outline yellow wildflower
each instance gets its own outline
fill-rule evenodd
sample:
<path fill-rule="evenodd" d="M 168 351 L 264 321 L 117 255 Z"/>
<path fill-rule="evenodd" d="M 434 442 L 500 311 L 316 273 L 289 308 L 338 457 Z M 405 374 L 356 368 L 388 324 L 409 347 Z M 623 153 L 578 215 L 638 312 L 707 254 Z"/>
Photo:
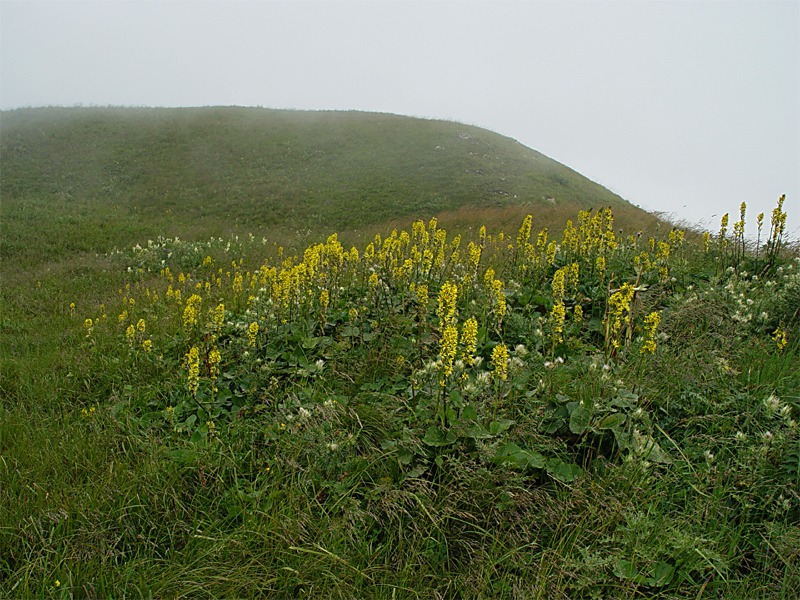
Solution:
<path fill-rule="evenodd" d="M 782 351 L 788 343 L 787 340 L 786 334 L 781 325 L 779 325 L 773 333 L 772 336 L 773 340 L 774 340 L 779 351 Z"/>
<path fill-rule="evenodd" d="M 448 322 L 443 331 L 442 337 L 440 341 L 440 346 L 441 374 L 440 385 L 444 387 L 446 378 L 452 375 L 454 358 L 456 354 L 458 338 L 458 331 L 454 322 Z"/>
<path fill-rule="evenodd" d="M 458 293 L 458 289 L 455 283 L 449 282 L 445 282 L 441 287 L 438 301 L 439 303 L 437 311 L 437 315 L 443 323 L 452 323 L 455 319 L 456 304 Z"/>
<path fill-rule="evenodd" d="M 327 311 L 328 306 L 329 302 L 329 293 L 327 289 L 323 289 L 320 294 L 319 300 L 320 308 L 323 313 Z"/>
<path fill-rule="evenodd" d="M 656 349 L 655 338 L 655 332 L 660 322 L 660 312 L 653 312 L 645 317 L 645 323 L 644 327 L 647 338 L 641 350 L 642 355 L 643 354 L 647 353 L 654 354 Z"/>
<path fill-rule="evenodd" d="M 507 380 L 508 359 L 509 361 L 508 350 L 504 344 L 500 344 L 494 348 L 491 355 L 491 361 L 494 366 L 493 375 L 494 379 Z"/>
<path fill-rule="evenodd" d="M 478 326 L 476 318 L 472 317 L 463 324 L 462 331 L 461 341 L 464 346 L 463 355 L 465 364 L 469 365 L 473 365 L 473 355 L 476 350 L 477 340 Z"/>
<path fill-rule="evenodd" d="M 583 319 L 583 310 L 581 305 L 580 304 L 576 304 L 574 308 L 574 318 L 575 322 L 581 322 Z"/>
<path fill-rule="evenodd" d="M 188 371 L 187 386 L 192 395 L 196 395 L 197 390 L 199 386 L 199 366 L 200 362 L 199 351 L 197 347 L 193 346 L 185 357 Z"/>
<path fill-rule="evenodd" d="M 417 298 L 419 302 L 422 306 L 426 306 L 428 301 L 428 285 L 418 285 L 415 291 Z"/>

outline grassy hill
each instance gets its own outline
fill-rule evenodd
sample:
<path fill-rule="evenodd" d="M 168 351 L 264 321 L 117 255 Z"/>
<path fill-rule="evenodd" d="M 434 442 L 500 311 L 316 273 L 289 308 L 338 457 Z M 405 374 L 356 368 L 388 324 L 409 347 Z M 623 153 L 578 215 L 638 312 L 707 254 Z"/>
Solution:
<path fill-rule="evenodd" d="M 199 109 L 35 109 L 3 113 L 0 302 L 0 598 L 55 598 L 523 598 L 759 598 L 795 600 L 800 583 L 800 257 L 782 241 L 783 197 L 767 220 L 759 249 L 745 244 L 745 214 L 701 238 L 668 226 L 563 166 L 500 135 L 458 124 L 361 113 L 305 113 L 233 108 Z"/>
<path fill-rule="evenodd" d="M 2 113 L 2 239 L 0 253 L 4 258 L 27 256 L 35 245 L 37 257 L 48 254 L 104 251 L 116 243 L 132 243 L 161 234 L 186 236 L 240 232 L 262 233 L 277 228 L 331 231 L 356 229 L 400 218 L 424 218 L 465 207 L 491 209 L 519 207 L 534 213 L 559 207 L 574 215 L 580 209 L 607 205 L 632 210 L 639 219 L 647 216 L 614 194 L 563 165 L 511 139 L 474 126 L 385 114 L 354 112 L 309 112 L 230 107 L 202 108 L 51 108 L 21 109 Z"/>

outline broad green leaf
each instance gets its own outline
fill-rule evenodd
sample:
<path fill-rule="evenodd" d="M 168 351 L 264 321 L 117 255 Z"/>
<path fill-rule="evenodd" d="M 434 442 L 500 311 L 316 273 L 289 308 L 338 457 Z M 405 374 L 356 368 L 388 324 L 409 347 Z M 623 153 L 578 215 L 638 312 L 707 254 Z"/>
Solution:
<path fill-rule="evenodd" d="M 521 452 L 521 448 L 513 442 L 508 442 L 499 450 L 493 458 L 493 462 L 498 463 L 506 462 L 510 460 L 515 462 L 513 455 L 519 452 Z"/>
<path fill-rule="evenodd" d="M 464 436 L 474 439 L 486 439 L 492 437 L 492 434 L 486 429 L 479 424 L 474 424 L 464 429 Z"/>
<path fill-rule="evenodd" d="M 646 579 L 649 586 L 660 587 L 666 585 L 671 582 L 674 572 L 674 567 L 668 563 L 662 561 L 657 565 L 656 565 L 651 573 L 651 578 Z"/>
<path fill-rule="evenodd" d="M 564 424 L 565 420 L 561 418 L 558 418 L 551 422 L 545 431 L 548 434 L 553 434 L 557 432 Z"/>
<path fill-rule="evenodd" d="M 502 419 L 499 421 L 492 421 L 489 425 L 489 432 L 493 435 L 497 435 L 502 432 L 505 431 L 515 424 L 515 421 L 507 419 Z"/>
<path fill-rule="evenodd" d="M 577 434 L 581 434 L 588 428 L 593 412 L 591 402 L 581 402 L 571 411 L 569 426 L 572 433 Z"/>
<path fill-rule="evenodd" d="M 452 389 L 449 396 L 451 405 L 456 408 L 462 408 L 464 404 L 463 403 L 463 398 L 457 389 Z"/>
<path fill-rule="evenodd" d="M 546 464 L 546 470 L 556 479 L 565 483 L 571 483 L 582 474 L 582 469 L 577 465 L 573 463 L 565 463 L 559 459 L 549 459 Z"/>
<path fill-rule="evenodd" d="M 450 445 L 456 442 L 457 438 L 455 434 L 451 432 L 444 433 L 438 426 L 431 425 L 428 429 L 423 439 L 423 443 L 429 446 L 437 447 Z"/>
<path fill-rule="evenodd" d="M 618 560 L 612 571 L 614 575 L 623 579 L 634 579 L 638 574 L 638 570 L 631 561 L 625 560 Z"/>
<path fill-rule="evenodd" d="M 538 453 L 524 450 L 514 443 L 509 442 L 501 448 L 492 460 L 497 464 L 508 462 L 512 463 L 522 468 L 543 468 L 545 464 L 545 458 Z"/>
<path fill-rule="evenodd" d="M 517 462 L 523 466 L 540 469 L 545 467 L 546 462 L 544 457 L 537 452 L 523 450 L 513 455 L 517 458 Z"/>
<path fill-rule="evenodd" d="M 302 347 L 306 349 L 311 349 L 315 348 L 318 344 L 321 338 L 317 337 L 311 337 L 307 338 L 304 338 L 302 342 Z"/>
<path fill-rule="evenodd" d="M 613 413 L 606 416 L 599 422 L 597 426 L 600 430 L 604 430 L 615 429 L 621 426 L 625 422 L 626 418 L 625 414 L 619 413 Z"/>
<path fill-rule="evenodd" d="M 469 420 L 476 421 L 478 418 L 477 411 L 473 407 L 468 405 L 464 407 L 463 411 L 461 416 L 463 420 Z"/>

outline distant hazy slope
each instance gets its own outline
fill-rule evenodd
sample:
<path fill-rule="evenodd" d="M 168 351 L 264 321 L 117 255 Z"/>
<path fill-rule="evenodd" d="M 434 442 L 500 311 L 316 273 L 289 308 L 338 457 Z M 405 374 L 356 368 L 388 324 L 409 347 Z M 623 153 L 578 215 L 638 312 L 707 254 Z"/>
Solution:
<path fill-rule="evenodd" d="M 195 221 L 228 219 L 257 228 L 279 224 L 295 226 L 351 227 L 409 215 L 423 216 L 468 205 L 491 206 L 544 203 L 548 197 L 580 208 L 625 203 L 619 197 L 570 169 L 509 138 L 474 126 L 385 114 L 354 112 L 311 112 L 232 107 L 172 109 L 138 108 L 55 108 L 21 109 L 2 113 L 2 197 L 4 201 L 52 202 L 54 207 L 73 203 L 102 211 L 110 206 L 148 216 L 148 222 L 162 212 L 174 219 Z"/>

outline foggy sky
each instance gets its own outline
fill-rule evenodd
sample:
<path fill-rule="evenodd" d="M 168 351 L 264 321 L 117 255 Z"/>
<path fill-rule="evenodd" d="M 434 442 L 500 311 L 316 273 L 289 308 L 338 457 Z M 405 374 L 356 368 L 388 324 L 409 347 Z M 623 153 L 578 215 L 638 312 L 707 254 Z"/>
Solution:
<path fill-rule="evenodd" d="M 782 1 L 500 1 L 242 2 L 49 2 L 1 0 L 0 5 L 0 108 L 57 105 L 193 106 L 232 105 L 306 109 L 356 109 L 453 120 L 484 127 L 516 139 L 595 180 L 635 204 L 717 229 L 724 211 L 736 220 L 740 202 L 747 201 L 750 225 L 758 212 L 765 212 L 767 221 L 778 197 L 785 192 L 790 235 L 800 238 L 800 1 Z"/>

